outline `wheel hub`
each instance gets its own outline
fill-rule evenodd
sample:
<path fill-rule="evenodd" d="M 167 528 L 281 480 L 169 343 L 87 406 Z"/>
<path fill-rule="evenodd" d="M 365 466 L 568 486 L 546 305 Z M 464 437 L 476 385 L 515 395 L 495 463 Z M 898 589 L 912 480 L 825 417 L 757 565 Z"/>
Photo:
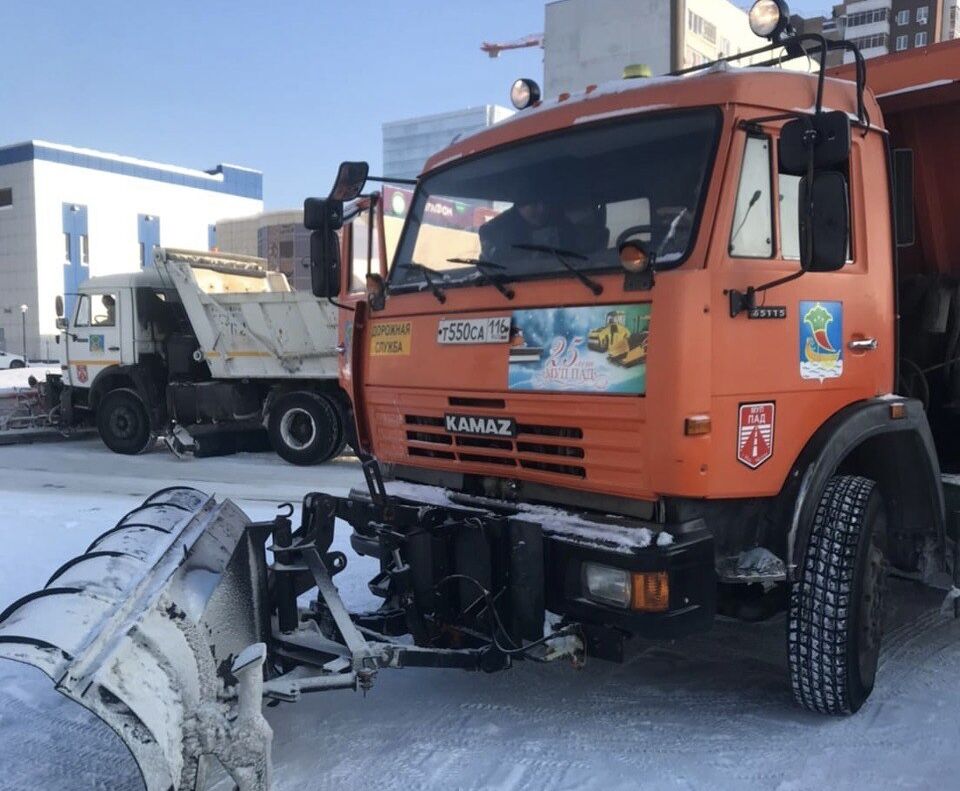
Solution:
<path fill-rule="evenodd" d="M 124 408 L 118 408 L 112 413 L 110 423 L 112 431 L 116 436 L 124 439 L 128 439 L 134 435 L 136 430 L 136 419 L 131 410 Z"/>
<path fill-rule="evenodd" d="M 303 450 L 311 445 L 317 434 L 317 426 L 313 417 L 307 410 L 300 408 L 293 408 L 283 414 L 280 424 L 280 431 L 282 439 L 287 446 L 296 450 Z"/>

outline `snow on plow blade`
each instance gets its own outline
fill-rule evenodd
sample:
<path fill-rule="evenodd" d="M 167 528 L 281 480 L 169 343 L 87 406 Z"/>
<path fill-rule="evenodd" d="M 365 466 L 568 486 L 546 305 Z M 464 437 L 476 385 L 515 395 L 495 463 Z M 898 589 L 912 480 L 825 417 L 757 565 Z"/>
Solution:
<path fill-rule="evenodd" d="M 92 543 L 85 553 L 58 568 L 42 590 L 24 597 L 0 613 L 0 656 L 39 668 L 55 682 L 57 690 L 96 714 L 117 732 L 136 760 L 148 791 L 203 788 L 212 757 L 220 761 L 243 791 L 268 788 L 271 732 L 260 712 L 262 669 L 270 618 L 262 599 L 265 588 L 263 537 L 232 502 L 219 503 L 195 489 L 173 488 L 156 493 Z"/>

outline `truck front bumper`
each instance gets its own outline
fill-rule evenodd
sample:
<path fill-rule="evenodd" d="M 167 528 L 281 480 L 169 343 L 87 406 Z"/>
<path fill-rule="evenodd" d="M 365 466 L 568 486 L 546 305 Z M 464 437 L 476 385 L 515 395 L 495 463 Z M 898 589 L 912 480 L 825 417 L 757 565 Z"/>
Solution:
<path fill-rule="evenodd" d="M 545 609 L 574 622 L 618 629 L 642 637 L 676 637 L 710 628 L 716 608 L 716 580 L 713 538 L 702 520 L 671 524 L 561 511 L 557 509 L 458 494 L 439 488 L 397 482 L 388 484 L 389 504 L 374 503 L 366 492 L 354 492 L 339 505 L 337 514 L 355 526 L 350 542 L 357 553 L 379 558 L 385 575 L 401 555 L 412 577 L 411 588 L 426 611 L 456 612 L 457 602 L 436 602 L 445 578 L 465 575 L 479 580 L 503 603 L 503 619 L 527 622 L 523 637 L 533 640 L 533 625 Z M 641 573 L 666 575 L 667 603 L 654 611 L 633 609 L 633 601 L 614 604 L 590 595 L 584 571 L 587 563 L 623 571 L 629 579 Z M 370 590 L 385 596 L 384 588 L 375 580 Z"/>

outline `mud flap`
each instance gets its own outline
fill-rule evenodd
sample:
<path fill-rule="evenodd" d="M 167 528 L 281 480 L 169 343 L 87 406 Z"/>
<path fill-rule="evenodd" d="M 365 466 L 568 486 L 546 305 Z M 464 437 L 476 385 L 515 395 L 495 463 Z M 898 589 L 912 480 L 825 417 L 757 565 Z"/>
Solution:
<path fill-rule="evenodd" d="M 92 543 L 85 553 L 58 568 L 42 590 L 24 597 L 0 613 L 0 656 L 39 668 L 55 682 L 57 690 L 93 712 L 117 732 L 136 760 L 148 791 L 203 788 L 215 757 L 243 791 L 269 788 L 271 732 L 259 708 L 269 624 L 263 544 L 268 530 L 254 525 L 230 500 L 219 503 L 195 489 L 173 488 L 156 493 Z"/>

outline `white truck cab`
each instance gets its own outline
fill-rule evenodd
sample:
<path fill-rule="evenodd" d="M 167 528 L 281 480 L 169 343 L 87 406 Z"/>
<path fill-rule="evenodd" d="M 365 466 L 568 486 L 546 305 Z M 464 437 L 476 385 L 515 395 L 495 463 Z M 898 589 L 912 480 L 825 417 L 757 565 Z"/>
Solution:
<path fill-rule="evenodd" d="M 148 324 L 138 320 L 135 295 L 138 289 L 165 291 L 165 287 L 160 273 L 152 269 L 135 273 L 111 275 L 87 280 L 81 285 L 72 314 L 68 319 L 68 330 L 60 347 L 61 366 L 65 382 L 72 387 L 89 390 L 99 375 L 111 367 L 135 365 L 141 352 L 158 353 L 158 340 Z"/>

